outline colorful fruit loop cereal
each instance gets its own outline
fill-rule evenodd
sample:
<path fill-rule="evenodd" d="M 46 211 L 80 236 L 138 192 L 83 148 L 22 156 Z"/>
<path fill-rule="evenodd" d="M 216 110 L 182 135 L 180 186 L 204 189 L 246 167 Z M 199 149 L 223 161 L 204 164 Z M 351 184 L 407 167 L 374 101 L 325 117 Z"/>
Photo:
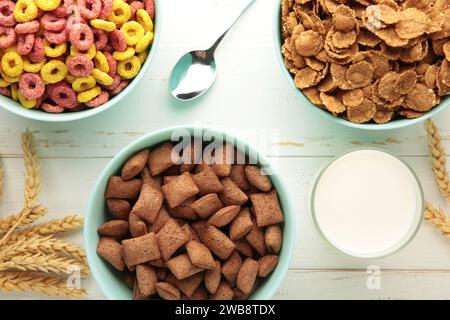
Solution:
<path fill-rule="evenodd" d="M 120 93 L 139 72 L 147 56 L 147 52 L 153 41 L 153 23 L 155 12 L 153 0 L 16 0 L 0 0 L 0 94 L 10 97 L 28 109 L 38 109 L 45 112 L 54 113 L 71 112 L 98 107 L 106 103 L 111 97 Z"/>
<path fill-rule="evenodd" d="M 382 124 L 398 118 L 415 118 L 421 116 L 440 103 L 441 97 L 450 94 L 450 9 L 450 0 L 285 0 L 281 0 L 281 10 L 282 34 L 284 41 L 281 49 L 286 67 L 294 76 L 294 83 L 312 103 L 336 116 L 355 123 L 363 123 L 372 122 Z"/>

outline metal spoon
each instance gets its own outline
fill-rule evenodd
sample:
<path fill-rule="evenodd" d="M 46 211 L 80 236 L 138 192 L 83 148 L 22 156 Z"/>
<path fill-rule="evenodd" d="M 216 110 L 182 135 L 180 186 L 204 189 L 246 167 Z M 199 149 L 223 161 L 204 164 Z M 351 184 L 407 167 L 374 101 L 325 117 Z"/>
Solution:
<path fill-rule="evenodd" d="M 208 50 L 197 50 L 189 52 L 182 56 L 174 67 L 171 74 L 169 82 L 169 89 L 172 95 L 176 98 L 183 101 L 195 99 L 200 96 L 208 90 L 214 82 L 216 78 L 216 64 L 214 58 L 214 54 L 218 46 L 227 33 L 237 21 L 244 12 L 255 0 L 250 0 L 232 24 L 215 42 Z"/>

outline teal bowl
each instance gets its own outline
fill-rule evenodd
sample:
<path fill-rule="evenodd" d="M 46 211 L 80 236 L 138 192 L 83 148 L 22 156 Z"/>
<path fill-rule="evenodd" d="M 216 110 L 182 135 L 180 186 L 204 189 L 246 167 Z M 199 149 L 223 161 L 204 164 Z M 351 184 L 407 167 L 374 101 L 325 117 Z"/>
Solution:
<path fill-rule="evenodd" d="M 220 135 L 228 142 L 232 142 L 238 149 L 253 159 L 255 154 L 258 163 L 269 169 L 273 169 L 268 159 L 245 142 L 225 132 L 214 129 L 190 126 L 177 126 L 156 131 L 148 134 L 134 141 L 119 152 L 107 165 L 98 178 L 90 195 L 84 226 L 84 242 L 88 263 L 94 278 L 101 290 L 108 299 L 121 300 L 127 300 L 132 298 L 132 290 L 126 286 L 122 279 L 121 274 L 95 253 L 99 238 L 96 229 L 108 220 L 104 193 L 109 176 L 120 174 L 121 168 L 128 158 L 138 151 L 147 148 L 155 146 L 165 141 L 171 140 L 172 132 L 177 129 L 188 130 L 192 137 L 203 138 L 203 133 L 206 129 L 208 133 L 214 136 Z M 285 217 L 283 228 L 283 242 L 278 265 L 271 275 L 264 279 L 256 290 L 249 299 L 270 299 L 275 294 L 288 270 L 295 244 L 296 232 L 295 214 L 293 205 L 289 196 L 289 191 L 278 174 L 274 173 L 271 177 L 271 181 L 278 192 L 281 207 Z M 210 138 L 204 140 L 210 142 Z"/>
<path fill-rule="evenodd" d="M 425 114 L 420 117 L 412 119 L 396 119 L 384 124 L 377 124 L 373 123 L 361 124 L 351 122 L 344 119 L 333 116 L 332 114 L 318 107 L 309 101 L 309 99 L 303 94 L 301 90 L 296 87 L 292 76 L 285 66 L 284 63 L 284 59 L 281 52 L 282 41 L 281 28 L 281 0 L 273 0 L 274 2 L 273 32 L 275 51 L 279 64 L 283 72 L 291 86 L 295 91 L 300 100 L 300 105 L 303 107 L 313 108 L 317 113 L 334 122 L 353 128 L 369 130 L 384 130 L 395 129 L 404 127 L 419 123 L 435 115 L 440 111 L 450 105 L 450 96 L 443 98 L 440 104 Z"/>
<path fill-rule="evenodd" d="M 164 1 L 159 0 L 155 0 L 155 6 L 154 39 L 149 54 L 140 71 L 137 76 L 133 79 L 125 89 L 102 106 L 81 111 L 56 114 L 49 113 L 38 110 L 27 109 L 23 107 L 17 102 L 0 94 L 0 107 L 25 118 L 41 121 L 50 122 L 65 122 L 78 120 L 90 117 L 104 111 L 109 109 L 115 105 L 131 92 L 138 82 L 142 80 L 150 65 L 157 50 L 160 38 L 161 30 L 162 13 L 161 6 Z"/>

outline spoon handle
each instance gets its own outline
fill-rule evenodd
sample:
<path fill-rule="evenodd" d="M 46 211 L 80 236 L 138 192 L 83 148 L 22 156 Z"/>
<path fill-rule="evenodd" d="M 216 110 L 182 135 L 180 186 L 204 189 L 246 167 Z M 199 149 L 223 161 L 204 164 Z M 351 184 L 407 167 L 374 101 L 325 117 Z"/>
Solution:
<path fill-rule="evenodd" d="M 249 6 L 255 2 L 255 0 L 250 0 L 245 6 L 239 14 L 232 23 L 224 32 L 215 42 L 211 47 L 207 50 L 210 55 L 213 55 L 218 46 L 223 39 L 229 31 L 239 19 Z"/>

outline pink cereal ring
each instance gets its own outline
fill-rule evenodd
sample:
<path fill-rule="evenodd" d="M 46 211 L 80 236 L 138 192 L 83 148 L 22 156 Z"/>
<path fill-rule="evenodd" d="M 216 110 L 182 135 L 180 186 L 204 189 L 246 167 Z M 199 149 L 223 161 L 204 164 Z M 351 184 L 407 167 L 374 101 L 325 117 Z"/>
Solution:
<path fill-rule="evenodd" d="M 41 107 L 43 110 L 49 113 L 60 113 L 64 112 L 64 108 L 60 106 L 56 105 L 54 105 L 47 103 L 43 103 Z"/>
<path fill-rule="evenodd" d="M 111 76 L 115 75 L 117 71 L 117 62 L 108 51 L 103 52 L 107 60 L 109 66 L 109 70 L 108 74 Z"/>
<path fill-rule="evenodd" d="M 72 45 L 79 51 L 86 51 L 91 47 L 94 42 L 93 32 L 92 31 L 88 25 L 84 24 L 80 24 L 80 23 L 73 26 L 69 33 L 69 39 Z"/>
<path fill-rule="evenodd" d="M 66 111 L 71 112 L 76 112 L 81 111 L 86 109 L 85 105 L 83 104 L 77 104 L 74 108 L 70 109 L 66 109 Z"/>
<path fill-rule="evenodd" d="M 127 43 L 125 37 L 121 31 L 116 29 L 109 33 L 110 42 L 114 49 L 114 50 L 122 52 L 126 50 L 127 48 Z"/>
<path fill-rule="evenodd" d="M 36 63 L 40 62 L 45 59 L 44 47 L 44 43 L 41 37 L 35 37 L 34 45 L 32 50 L 31 51 L 27 56 L 30 61 L 34 63 Z"/>
<path fill-rule="evenodd" d="M 73 12 L 73 0 L 63 0 L 60 5 L 59 7 L 52 11 L 52 13 L 56 16 L 60 18 L 66 18 L 70 16 Z"/>
<path fill-rule="evenodd" d="M 78 55 L 71 57 L 67 62 L 67 67 L 70 74 L 76 77 L 85 77 L 89 76 L 92 72 L 94 65 L 91 59 L 84 55 Z"/>
<path fill-rule="evenodd" d="M 62 30 L 66 27 L 66 19 L 64 18 L 60 18 L 51 13 L 46 13 L 40 20 L 40 22 L 45 30 L 46 30 L 54 32 L 58 32 Z"/>
<path fill-rule="evenodd" d="M 38 74 L 30 73 L 27 73 L 23 74 L 19 82 L 19 89 L 23 96 L 27 98 L 28 99 L 36 99 L 40 97 L 44 94 L 45 90 L 45 85 L 43 81 L 39 75 Z"/>
<path fill-rule="evenodd" d="M 146 0 L 145 3 L 145 8 L 147 12 L 152 19 L 154 19 L 155 15 L 155 10 L 154 1 L 152 0 Z"/>
<path fill-rule="evenodd" d="M 1 95 L 5 96 L 10 97 L 12 96 L 11 91 L 12 90 L 8 87 L 0 87 L 0 95 Z"/>
<path fill-rule="evenodd" d="M 137 10 L 145 8 L 144 3 L 140 1 L 133 1 L 130 3 L 131 13 L 131 19 L 135 19 L 135 15 L 137 11 Z"/>
<path fill-rule="evenodd" d="M 106 31 L 98 29 L 93 29 L 94 41 L 95 46 L 97 50 L 103 50 L 103 49 L 106 45 L 108 41 L 108 36 Z"/>
<path fill-rule="evenodd" d="M 43 32 L 45 39 L 50 43 L 58 45 L 63 43 L 67 41 L 67 35 L 64 29 L 58 32 L 54 32 L 46 30 Z"/>
<path fill-rule="evenodd" d="M 19 34 L 18 36 L 17 47 L 16 49 L 18 53 L 22 56 L 24 56 L 30 53 L 33 48 L 35 40 L 35 35 L 33 34 Z"/>
<path fill-rule="evenodd" d="M 16 34 L 13 27 L 0 27 L 0 49 L 5 49 L 14 45 L 16 41 Z"/>
<path fill-rule="evenodd" d="M 13 13 L 15 5 L 15 3 L 10 0 L 2 0 L 0 3 L 0 26 L 9 27 L 13 27 L 16 23 Z"/>
<path fill-rule="evenodd" d="M 71 16 L 67 18 L 66 29 L 67 35 L 69 35 L 71 30 L 72 29 L 78 24 L 86 24 L 86 20 L 78 16 Z"/>
<path fill-rule="evenodd" d="M 109 99 L 109 93 L 105 91 L 102 91 L 99 96 L 85 103 L 86 106 L 93 108 L 97 107 L 106 103 Z"/>
<path fill-rule="evenodd" d="M 128 80 L 125 80 L 121 82 L 120 83 L 114 90 L 111 90 L 111 94 L 116 95 L 120 93 L 122 91 L 127 87 L 129 83 Z"/>
<path fill-rule="evenodd" d="M 18 34 L 26 34 L 35 33 L 39 31 L 40 25 L 39 21 L 35 20 L 27 22 L 23 23 L 20 23 L 15 26 L 15 32 Z"/>
<path fill-rule="evenodd" d="M 102 9 L 99 18 L 105 20 L 106 20 L 111 13 L 112 13 L 113 7 L 113 0 L 102 0 Z"/>
<path fill-rule="evenodd" d="M 90 20 L 98 18 L 101 12 L 102 8 L 102 4 L 101 0 L 77 0 L 77 3 L 81 17 L 87 20 Z"/>
<path fill-rule="evenodd" d="M 110 85 L 109 86 L 105 86 L 106 89 L 110 91 L 114 90 L 121 82 L 121 77 L 117 74 L 116 74 L 112 76 L 113 80 L 113 83 Z"/>
<path fill-rule="evenodd" d="M 69 109 L 74 108 L 77 104 L 77 99 L 76 94 L 69 84 L 65 82 L 59 82 L 54 85 L 50 91 L 48 91 L 49 97 L 58 105 Z"/>

